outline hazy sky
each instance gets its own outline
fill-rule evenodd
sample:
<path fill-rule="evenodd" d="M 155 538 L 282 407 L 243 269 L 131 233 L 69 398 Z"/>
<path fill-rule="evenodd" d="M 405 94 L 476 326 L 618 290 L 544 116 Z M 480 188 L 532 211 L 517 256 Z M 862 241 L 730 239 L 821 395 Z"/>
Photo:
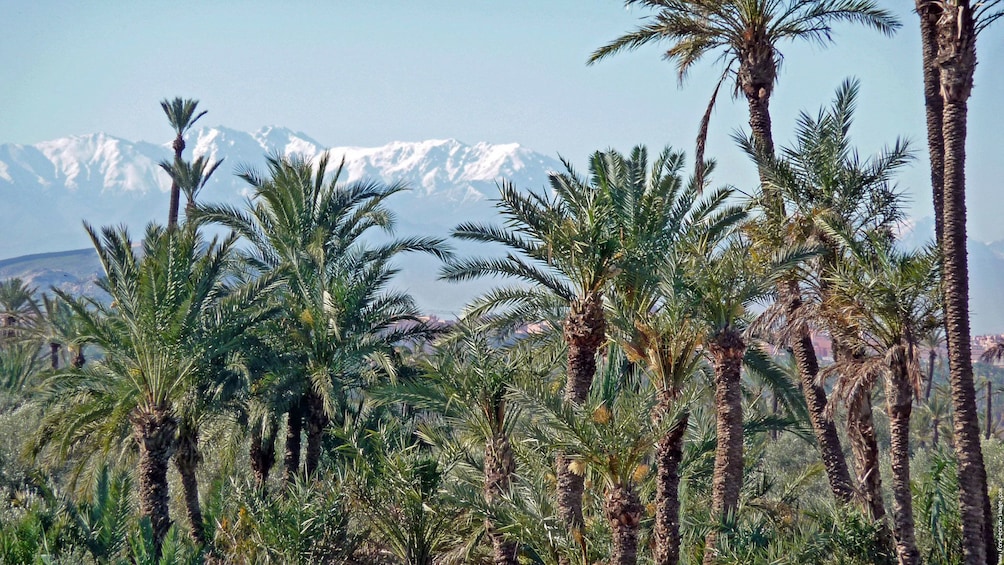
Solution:
<path fill-rule="evenodd" d="M 395 140 L 455 138 L 465 142 L 515 142 L 550 155 L 560 154 L 580 164 L 592 150 L 613 147 L 626 151 L 639 142 L 658 149 L 668 143 L 692 153 L 696 128 L 717 74 L 710 58 L 681 85 L 656 45 L 617 56 L 589 68 L 584 63 L 592 50 L 635 26 L 646 11 L 627 11 L 620 0 L 345 0 L 321 2 L 78 2 L 23 2 L 0 0 L 4 24 L 0 44 L 0 142 L 33 143 L 58 137 L 101 131 L 128 139 L 167 142 L 172 136 L 157 102 L 166 97 L 195 97 L 209 113 L 202 123 L 252 131 L 267 124 L 301 130 L 325 145 L 379 145 Z M 775 141 L 788 143 L 798 111 L 817 112 L 844 78 L 855 76 L 863 83 L 854 136 L 864 155 L 903 136 L 913 140 L 919 159 L 900 179 L 901 188 L 912 195 L 912 214 L 930 215 L 917 22 L 909 1 L 881 2 L 896 9 L 905 27 L 893 38 L 847 25 L 837 25 L 835 45 L 785 44 L 782 74 L 772 102 Z M 993 70 L 1004 68 L 1004 32 L 999 25 L 981 36 L 976 86 L 970 105 L 969 164 L 970 235 L 981 240 L 1004 239 L 1004 208 L 999 191 L 1004 175 L 1004 75 Z M 746 187 L 756 183 L 753 166 L 735 148 L 730 134 L 747 123 L 745 103 L 725 96 L 714 115 L 708 153 L 721 162 L 715 181 Z"/>

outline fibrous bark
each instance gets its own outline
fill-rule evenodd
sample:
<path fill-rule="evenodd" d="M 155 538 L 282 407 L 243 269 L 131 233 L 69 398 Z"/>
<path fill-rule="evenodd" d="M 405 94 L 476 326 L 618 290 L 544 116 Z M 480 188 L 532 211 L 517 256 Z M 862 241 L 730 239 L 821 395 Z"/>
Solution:
<path fill-rule="evenodd" d="M 181 477 L 186 512 L 190 528 L 190 536 L 197 545 L 205 545 L 206 541 L 200 503 L 196 471 L 201 458 L 198 448 L 198 429 L 188 424 L 182 424 L 179 430 L 176 449 L 174 456 L 175 465 Z"/>
<path fill-rule="evenodd" d="M 305 474 L 308 478 L 313 476 L 318 466 L 321 452 L 321 444 L 324 430 L 328 423 L 328 417 L 325 412 L 323 400 L 319 394 L 312 390 L 306 394 L 306 413 L 305 417 L 307 429 L 307 446 L 305 457 Z"/>
<path fill-rule="evenodd" d="M 300 461 L 302 426 L 303 422 L 302 407 L 304 403 L 301 401 L 293 404 L 288 410 L 284 457 L 284 480 L 287 485 L 294 483 L 299 472 Z"/>
<path fill-rule="evenodd" d="M 168 466 L 174 449 L 177 421 L 169 406 L 161 405 L 138 410 L 129 417 L 133 428 L 133 436 L 139 450 L 138 473 L 138 493 L 140 514 L 151 521 L 155 551 L 159 558 L 163 541 L 171 525 L 169 510 L 169 498 L 167 476 Z"/>
<path fill-rule="evenodd" d="M 960 510 L 963 527 L 964 562 L 968 565 L 981 565 L 998 561 L 993 536 L 985 466 L 981 446 L 978 413 L 976 408 L 970 340 L 968 264 L 966 242 L 966 225 L 965 172 L 968 99 L 971 93 L 976 62 L 976 37 L 972 11 L 967 0 L 953 3 L 945 3 L 936 26 L 940 85 L 943 101 L 942 126 L 945 156 L 944 167 L 942 258 L 944 310 L 954 421 L 954 444 L 958 462 L 960 494 Z"/>
<path fill-rule="evenodd" d="M 564 399 L 575 404 L 582 404 L 587 398 L 596 369 L 596 353 L 605 340 L 606 326 L 601 293 L 590 293 L 572 303 L 563 328 L 563 337 L 568 346 L 568 371 Z M 570 459 L 563 454 L 559 454 L 556 463 L 558 509 L 562 518 L 572 531 L 573 535 L 581 539 L 581 531 L 584 523 L 582 512 L 582 499 L 584 488 L 584 477 L 569 467 Z"/>
<path fill-rule="evenodd" d="M 516 466 L 509 439 L 498 433 L 486 446 L 484 465 L 485 475 L 484 495 L 486 502 L 490 508 L 500 504 L 510 490 L 512 473 L 515 473 Z M 485 526 L 493 548 L 494 565 L 517 565 L 518 548 L 516 542 L 507 538 L 496 529 L 491 520 L 486 520 Z"/>
<path fill-rule="evenodd" d="M 743 474 L 743 439 L 740 377 L 742 361 L 746 347 L 742 338 L 735 330 L 726 329 L 715 336 L 708 345 L 715 364 L 715 398 L 717 441 L 712 488 L 712 517 L 721 524 L 737 510 Z M 707 535 L 704 559 L 704 565 L 711 565 L 716 561 L 717 527 Z"/>
<path fill-rule="evenodd" d="M 679 498 L 680 466 L 683 456 L 683 445 L 689 417 L 686 412 L 657 444 L 656 449 L 657 480 L 655 525 L 653 534 L 655 538 L 655 565 L 678 565 L 680 555 L 680 502 Z"/>
<path fill-rule="evenodd" d="M 613 541 L 613 548 L 610 560 L 610 565 L 633 565 L 637 564 L 638 532 L 643 508 L 638 495 L 630 485 L 616 485 L 607 488 L 605 496 L 604 513 L 610 525 Z"/>
<path fill-rule="evenodd" d="M 893 527 L 898 561 L 899 565 L 914 565 L 919 563 L 920 556 L 915 537 L 910 482 L 910 456 L 909 443 L 910 421 L 914 394 L 909 375 L 906 346 L 899 345 L 890 353 L 890 377 L 886 381 L 886 395 L 890 426 L 890 450 L 894 501 L 893 510 Z"/>

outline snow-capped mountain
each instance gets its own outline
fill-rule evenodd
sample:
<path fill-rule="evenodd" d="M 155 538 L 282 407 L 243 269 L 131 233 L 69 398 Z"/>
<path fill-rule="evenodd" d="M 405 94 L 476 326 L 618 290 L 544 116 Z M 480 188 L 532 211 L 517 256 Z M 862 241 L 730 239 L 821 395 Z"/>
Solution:
<path fill-rule="evenodd" d="M 558 161 L 514 144 L 465 144 L 454 139 L 391 143 L 381 147 L 327 147 L 305 134 L 278 127 L 265 127 L 251 134 L 218 126 L 190 132 L 185 157 L 206 155 L 225 162 L 202 194 L 203 200 L 235 203 L 246 193 L 246 185 L 232 173 L 237 167 L 263 168 L 265 154 L 300 155 L 311 161 L 328 151 L 333 167 L 345 158 L 342 180 L 349 182 L 365 178 L 391 183 L 403 182 L 413 190 L 390 203 L 411 229 L 449 227 L 468 214 L 480 215 L 490 209 L 486 201 L 496 194 L 496 182 L 506 178 L 518 186 L 538 189 L 546 183 L 547 172 L 560 168 Z M 0 212 L 3 227 L 0 242 L 0 257 L 78 247 L 88 243 L 79 225 L 82 219 L 96 225 L 124 223 L 137 230 L 151 220 L 164 221 L 170 182 L 157 163 L 172 157 L 170 146 L 124 140 L 100 133 L 59 139 L 31 145 L 0 144 L 0 196 L 5 204 Z"/>
<path fill-rule="evenodd" d="M 194 129 L 186 139 L 185 158 L 202 156 L 225 160 L 199 198 L 203 201 L 239 204 L 249 195 L 246 183 L 233 174 L 238 168 L 264 169 L 266 154 L 297 155 L 313 161 L 328 151 L 331 171 L 344 159 L 341 182 L 368 179 L 405 184 L 412 189 L 387 201 L 398 217 L 397 234 L 446 236 L 450 228 L 462 221 L 491 219 L 493 212 L 491 200 L 497 193 L 497 183 L 505 179 L 524 189 L 540 190 L 546 184 L 548 172 L 562 168 L 558 161 L 515 144 L 466 144 L 454 139 L 391 143 L 381 147 L 328 147 L 305 134 L 278 127 L 267 127 L 251 133 L 220 127 Z M 137 237 L 149 221 L 166 222 L 170 181 L 158 164 L 173 157 L 170 142 L 161 145 L 126 140 L 101 133 L 57 139 L 32 145 L 0 144 L 0 258 L 89 247 L 90 243 L 82 226 L 83 220 L 95 226 L 126 224 Z M 422 303 L 438 302 L 437 296 L 450 298 L 438 311 L 454 311 L 462 305 L 456 289 L 433 283 L 438 266 L 429 259 L 408 258 L 402 265 L 410 286 Z"/>

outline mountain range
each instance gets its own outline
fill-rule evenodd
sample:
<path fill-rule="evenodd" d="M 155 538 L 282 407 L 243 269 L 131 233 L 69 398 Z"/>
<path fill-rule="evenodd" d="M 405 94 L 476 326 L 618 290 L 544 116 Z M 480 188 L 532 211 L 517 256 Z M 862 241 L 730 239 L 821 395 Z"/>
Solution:
<path fill-rule="evenodd" d="M 0 279 L 18 275 L 43 290 L 53 285 L 75 292 L 93 292 L 99 266 L 81 222 L 96 226 L 125 224 L 138 239 L 148 221 L 165 221 L 170 181 L 157 163 L 172 158 L 170 145 L 131 141 L 100 133 L 56 139 L 32 145 L 0 144 L 0 240 L 0 264 Z M 494 221 L 492 200 L 497 194 L 497 183 L 508 180 L 521 189 L 539 190 L 546 185 L 548 172 L 564 169 L 559 161 L 516 144 L 464 143 L 453 139 L 390 143 L 379 147 L 327 147 L 303 133 L 279 127 L 266 127 L 251 133 L 220 127 L 207 127 L 189 132 L 185 157 L 202 155 L 225 161 L 200 196 L 201 200 L 241 205 L 249 194 L 248 186 L 232 172 L 246 168 L 263 170 L 266 155 L 299 155 L 312 160 L 327 152 L 335 165 L 344 158 L 343 181 L 366 179 L 404 183 L 412 189 L 387 201 L 398 219 L 396 235 L 431 235 L 446 238 L 450 228 L 463 221 Z M 1004 333 L 1004 301 L 998 300 L 999 282 L 1004 279 L 1004 241 L 987 243 L 969 240 L 972 322 L 974 334 Z M 432 258 L 415 256 L 402 259 L 398 285 L 409 290 L 426 312 L 446 317 L 457 313 L 469 299 L 492 285 L 494 281 L 478 281 L 459 285 L 437 282 L 438 261 Z M 901 238 L 907 248 L 922 245 L 933 238 L 933 220 L 925 218 L 905 223 Z M 477 245 L 453 241 L 451 245 L 461 255 L 483 252 Z"/>

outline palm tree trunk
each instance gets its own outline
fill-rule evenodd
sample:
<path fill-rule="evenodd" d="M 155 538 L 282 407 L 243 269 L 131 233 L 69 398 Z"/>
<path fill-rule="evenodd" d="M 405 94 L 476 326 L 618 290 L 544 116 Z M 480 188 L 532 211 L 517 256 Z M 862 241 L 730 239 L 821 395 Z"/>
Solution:
<path fill-rule="evenodd" d="M 913 388 L 910 382 L 906 347 L 899 345 L 892 351 L 890 367 L 892 373 L 886 383 L 887 408 L 890 422 L 890 450 L 894 497 L 893 522 L 897 556 L 899 565 L 916 565 L 921 560 L 915 537 L 910 480 L 910 459 L 909 438 L 913 396 Z"/>
<path fill-rule="evenodd" d="M 325 412 L 322 397 L 312 390 L 306 394 L 306 413 L 305 417 L 307 429 L 307 441 L 305 459 L 305 477 L 313 476 L 319 464 L 323 434 L 324 430 L 328 423 L 328 418 Z"/>
<path fill-rule="evenodd" d="M 596 353 L 605 340 L 606 323 L 603 311 L 602 293 L 590 293 L 572 303 L 563 330 L 563 337 L 568 346 L 568 371 L 564 399 L 575 404 L 582 404 L 587 399 L 596 368 Z M 570 459 L 559 453 L 556 463 L 557 471 L 557 500 L 559 513 L 574 535 L 581 540 L 581 531 L 584 524 L 582 509 L 582 498 L 584 490 L 584 475 L 575 472 L 569 467 Z"/>
<path fill-rule="evenodd" d="M 938 56 L 941 91 L 943 96 L 944 184 L 942 258 L 944 309 L 950 378 L 954 416 L 954 442 L 958 463 L 960 494 L 960 510 L 963 527 L 964 562 L 968 565 L 996 563 L 997 559 L 990 517 L 991 513 L 975 397 L 970 341 L 968 264 L 966 243 L 965 152 L 967 125 L 967 102 L 971 92 L 976 61 L 976 38 L 972 13 L 967 0 L 946 6 L 938 23 Z"/>
<path fill-rule="evenodd" d="M 133 429 L 133 436 L 138 446 L 139 453 L 138 470 L 139 502 L 140 516 L 150 519 L 155 547 L 155 554 L 159 557 L 163 541 L 171 525 L 169 510 L 169 500 L 167 474 L 169 464 L 174 447 L 177 422 L 169 406 L 158 406 L 133 413 L 130 418 Z"/>
<path fill-rule="evenodd" d="M 655 565 L 678 565 L 680 554 L 680 510 L 679 489 L 680 477 L 679 468 L 682 460 L 684 439 L 690 415 L 685 413 L 675 425 L 658 441 L 656 455 L 657 471 L 656 512 L 654 530 L 655 544 Z"/>
<path fill-rule="evenodd" d="M 941 13 L 941 8 L 937 3 L 924 0 L 915 0 L 915 7 L 920 21 L 925 109 L 929 155 L 931 170 L 931 181 L 935 221 L 936 241 L 942 241 L 943 227 L 944 146 L 942 120 L 943 106 L 937 60 L 937 32 L 936 25 Z"/>
<path fill-rule="evenodd" d="M 871 405 L 871 397 L 870 392 L 851 400 L 848 404 L 848 413 L 847 432 L 855 462 L 858 482 L 865 507 L 872 519 L 876 521 L 882 521 L 886 514 L 882 495 L 881 476 L 879 464 L 879 456 Z"/>
<path fill-rule="evenodd" d="M 179 430 L 176 450 L 174 456 L 174 461 L 181 478 L 186 511 L 190 527 L 190 536 L 197 545 L 202 546 L 206 544 L 203 518 L 199 498 L 198 484 L 196 470 L 201 458 L 198 448 L 198 429 L 183 422 Z"/>
<path fill-rule="evenodd" d="M 275 463 L 275 450 L 276 434 L 275 426 L 270 422 L 267 426 L 267 430 L 258 429 L 252 432 L 250 451 L 250 462 L 258 490 L 265 492 L 270 472 Z"/>
<path fill-rule="evenodd" d="M 610 526 L 613 540 L 613 550 L 609 561 L 610 565 L 635 565 L 637 561 L 638 539 L 638 531 L 643 509 L 638 495 L 630 485 L 608 486 L 605 498 L 604 512 Z"/>
<path fill-rule="evenodd" d="M 925 391 L 925 403 L 929 402 L 933 385 L 935 362 L 937 357 L 937 353 L 933 346 L 928 355 L 929 365 L 928 380 Z"/>
<path fill-rule="evenodd" d="M 49 344 L 50 348 L 50 365 L 52 370 L 58 370 L 59 366 L 59 353 L 61 346 L 58 342 L 52 342 Z"/>
<path fill-rule="evenodd" d="M 170 196 L 170 204 L 168 222 L 168 228 L 173 228 L 177 226 L 179 213 L 180 201 L 180 188 L 176 182 L 172 180 Z M 175 161 L 181 161 L 183 151 L 185 147 L 185 143 L 182 134 L 179 133 L 173 143 L 173 147 L 175 154 Z"/>
<path fill-rule="evenodd" d="M 992 383 L 988 376 L 986 387 L 986 417 L 985 424 L 986 422 L 985 436 L 984 434 L 985 439 L 990 439 L 992 430 L 993 417 L 992 400 Z"/>
<path fill-rule="evenodd" d="M 489 508 L 493 508 L 503 503 L 504 496 L 510 492 L 511 477 L 515 470 L 515 462 L 509 439 L 500 434 L 496 434 L 486 445 L 484 464 L 485 476 L 484 494 L 486 502 Z M 494 557 L 493 561 L 494 565 L 517 565 L 518 548 L 516 542 L 505 538 L 503 534 L 498 532 L 491 520 L 486 520 L 485 526 L 492 543 Z"/>
<path fill-rule="evenodd" d="M 287 485 L 293 484 L 299 472 L 300 460 L 302 427 L 303 421 L 303 408 L 304 402 L 302 400 L 292 405 L 288 411 L 284 458 L 284 480 Z"/>
<path fill-rule="evenodd" d="M 734 330 L 726 329 L 714 337 L 708 345 L 715 364 L 715 395 L 717 442 L 712 489 L 712 516 L 721 526 L 736 513 L 738 505 L 743 473 L 743 422 L 740 381 L 742 360 L 746 348 L 742 337 Z M 707 535 L 703 564 L 713 565 L 717 555 L 716 549 L 718 526 Z"/>
<path fill-rule="evenodd" d="M 830 487 L 836 501 L 845 504 L 853 500 L 855 491 L 833 417 L 827 407 L 828 402 L 825 390 L 817 379 L 819 368 L 817 356 L 807 329 L 802 329 L 792 340 L 791 347 L 798 371 L 810 419 Z M 797 319 L 802 302 L 797 281 L 790 280 L 782 283 L 784 292 L 780 295 L 788 302 L 786 306 L 789 319 Z M 838 344 L 834 344 L 834 351 L 838 350 Z"/>
<path fill-rule="evenodd" d="M 74 367 L 79 369 L 83 367 L 86 361 L 84 353 L 84 344 L 80 343 L 77 348 L 77 353 L 72 362 Z"/>

